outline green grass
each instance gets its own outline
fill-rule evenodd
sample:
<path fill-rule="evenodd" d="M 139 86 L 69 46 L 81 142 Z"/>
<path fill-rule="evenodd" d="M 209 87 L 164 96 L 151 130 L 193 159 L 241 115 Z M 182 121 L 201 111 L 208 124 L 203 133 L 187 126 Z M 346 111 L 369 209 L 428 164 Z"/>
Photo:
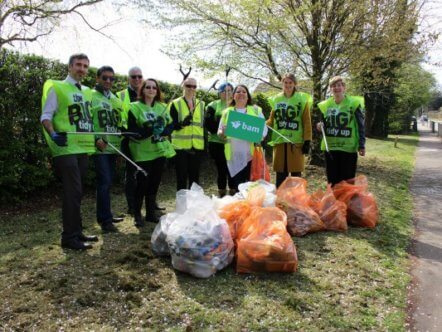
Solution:
<path fill-rule="evenodd" d="M 368 140 L 366 157 L 360 159 L 359 173 L 368 176 L 371 190 L 378 199 L 381 215 L 379 224 L 375 230 L 352 228 L 346 233 L 323 232 L 294 239 L 298 250 L 299 270 L 293 274 L 238 275 L 231 266 L 206 280 L 196 279 L 172 269 L 170 258 L 156 258 L 150 250 L 150 235 L 154 227 L 153 223 L 140 233 L 134 226 L 130 217 L 118 226 L 121 233 L 103 235 L 92 250 L 82 253 L 62 250 L 59 245 L 60 227 L 59 197 L 41 200 L 19 213 L 2 212 L 0 226 L 0 330 L 136 330 L 182 331 L 188 330 L 264 331 L 295 330 L 311 331 L 386 330 L 404 330 L 406 311 L 406 288 L 409 282 L 407 249 L 412 231 L 412 202 L 408 187 L 414 163 L 414 153 L 417 137 L 401 136 L 398 148 L 394 148 L 392 140 Z M 161 188 L 160 201 L 170 211 L 174 210 L 174 170 L 167 170 Z M 95 217 L 94 198 L 90 195 L 84 199 L 83 214 L 86 233 L 100 233 Z M 311 191 L 325 184 L 324 170 L 309 166 L 307 174 Z M 211 162 L 207 161 L 202 185 L 208 194 L 215 194 Z M 114 211 L 118 213 L 126 210 L 121 188 L 116 188 L 113 198 Z"/>

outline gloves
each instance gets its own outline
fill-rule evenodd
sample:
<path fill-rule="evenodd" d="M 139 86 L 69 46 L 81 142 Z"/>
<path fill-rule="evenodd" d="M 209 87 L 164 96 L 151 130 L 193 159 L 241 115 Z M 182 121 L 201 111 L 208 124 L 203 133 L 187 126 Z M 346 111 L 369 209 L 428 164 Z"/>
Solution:
<path fill-rule="evenodd" d="M 159 136 L 163 133 L 164 129 L 165 122 L 163 117 L 159 116 L 160 117 L 157 117 L 153 126 L 153 135 L 155 136 Z"/>
<path fill-rule="evenodd" d="M 185 126 L 189 126 L 191 124 L 192 120 L 192 116 L 190 113 L 189 115 L 185 117 L 182 123 L 183 128 Z"/>
<path fill-rule="evenodd" d="M 54 143 L 59 146 L 67 146 L 67 137 L 65 132 L 53 132 L 50 136 Z"/>
<path fill-rule="evenodd" d="M 156 123 L 155 123 L 153 127 L 153 135 L 155 136 L 159 136 L 163 133 L 164 129 L 164 126 L 160 125 Z"/>
<path fill-rule="evenodd" d="M 302 153 L 305 155 L 309 154 L 310 148 L 310 141 L 306 140 L 303 145 L 302 148 Z"/>

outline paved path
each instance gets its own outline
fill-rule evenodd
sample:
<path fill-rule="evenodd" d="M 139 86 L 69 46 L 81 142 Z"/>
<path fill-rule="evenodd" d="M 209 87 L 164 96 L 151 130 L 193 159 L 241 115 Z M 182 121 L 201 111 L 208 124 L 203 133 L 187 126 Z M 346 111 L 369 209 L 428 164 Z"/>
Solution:
<path fill-rule="evenodd" d="M 416 229 L 413 250 L 415 257 L 414 265 L 412 269 L 412 275 L 414 279 L 414 286 L 410 293 L 409 302 L 411 303 L 409 320 L 411 324 L 410 331 L 442 331 L 442 140 L 430 132 L 428 128 L 423 127 L 419 130 L 421 135 L 416 155 L 416 165 L 410 188 L 413 196 L 414 206 L 414 217 Z"/>

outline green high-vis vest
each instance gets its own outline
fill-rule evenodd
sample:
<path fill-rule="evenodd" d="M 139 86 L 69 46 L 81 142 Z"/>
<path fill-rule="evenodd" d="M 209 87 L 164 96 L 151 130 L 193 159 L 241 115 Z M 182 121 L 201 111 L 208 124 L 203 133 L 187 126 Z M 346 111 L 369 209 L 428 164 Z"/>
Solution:
<path fill-rule="evenodd" d="M 93 118 L 94 128 L 94 132 L 99 132 L 118 133 L 121 125 L 123 109 L 123 104 L 121 100 L 111 93 L 109 98 L 105 97 L 101 92 L 92 89 L 92 102 L 91 113 Z M 118 148 L 122 139 L 118 136 L 110 135 L 96 135 L 96 138 L 101 138 L 110 143 Z M 117 152 L 112 148 L 109 145 L 104 152 L 97 149 L 96 153 L 99 154 L 104 153 L 109 154 L 116 154 Z"/>
<path fill-rule="evenodd" d="M 303 134 L 303 125 L 302 118 L 306 105 L 312 106 L 312 98 L 309 94 L 301 92 L 296 92 L 289 98 L 285 97 L 284 93 L 280 93 L 268 99 L 274 113 L 273 129 L 274 129 L 294 143 L 304 143 Z M 273 132 L 269 144 L 270 146 L 283 143 L 287 143 L 287 140 Z"/>
<path fill-rule="evenodd" d="M 56 132 L 93 132 L 93 123 L 91 114 L 89 109 L 91 104 L 92 93 L 88 87 L 83 86 L 81 91 L 74 85 L 64 81 L 49 80 L 44 83 L 42 101 L 42 110 L 45 104 L 48 94 L 53 89 L 57 98 L 58 108 L 54 115 L 52 122 L 53 127 Z M 95 152 L 95 140 L 93 135 L 80 135 L 72 134 L 67 136 L 67 146 L 59 146 L 54 143 L 48 133 L 43 129 L 44 134 L 52 154 L 54 157 L 63 155 L 78 154 L 84 153 L 91 154 Z"/>
<path fill-rule="evenodd" d="M 325 133 L 329 150 L 334 151 L 342 151 L 352 153 L 357 152 L 359 145 L 359 135 L 357 123 L 355 116 L 355 112 L 359 107 L 363 112 L 363 97 L 355 96 L 345 96 L 345 98 L 337 105 L 333 97 L 319 103 L 318 106 L 324 117 L 325 121 Z M 321 150 L 325 151 L 325 146 L 324 139 L 322 139 L 321 146 Z"/>
<path fill-rule="evenodd" d="M 176 153 L 171 144 L 165 137 L 157 137 L 153 136 L 148 138 L 137 141 L 139 142 L 130 141 L 129 146 L 134 162 L 140 162 L 154 160 L 161 157 L 172 158 Z M 134 116 L 139 127 L 142 128 L 146 126 L 153 126 L 153 125 L 158 117 L 162 115 L 165 125 L 170 124 L 172 121 L 164 103 L 159 102 L 155 102 L 153 106 L 147 105 L 138 101 L 130 104 L 130 111 Z"/>

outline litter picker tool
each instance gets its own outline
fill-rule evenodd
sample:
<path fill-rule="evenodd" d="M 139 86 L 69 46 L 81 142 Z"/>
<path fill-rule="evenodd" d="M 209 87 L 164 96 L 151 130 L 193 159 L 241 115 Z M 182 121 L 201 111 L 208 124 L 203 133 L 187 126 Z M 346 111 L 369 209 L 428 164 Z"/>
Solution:
<path fill-rule="evenodd" d="M 328 153 L 330 152 L 329 149 L 327 141 L 325 132 L 324 128 L 324 124 L 322 122 L 320 123 L 321 131 L 323 136 L 326 152 Z"/>
<path fill-rule="evenodd" d="M 107 146 L 108 145 L 112 148 L 124 158 L 130 163 L 137 169 L 137 172 L 141 172 L 143 175 L 147 177 L 147 172 L 138 165 L 128 157 L 111 143 L 109 142 L 107 142 Z M 136 174 L 135 175 L 136 177 Z"/>
<path fill-rule="evenodd" d="M 266 125 L 269 129 L 284 139 L 289 143 L 293 144 L 295 143 L 290 140 L 290 139 L 283 135 L 278 131 L 272 128 L 271 126 L 267 125 Z"/>

